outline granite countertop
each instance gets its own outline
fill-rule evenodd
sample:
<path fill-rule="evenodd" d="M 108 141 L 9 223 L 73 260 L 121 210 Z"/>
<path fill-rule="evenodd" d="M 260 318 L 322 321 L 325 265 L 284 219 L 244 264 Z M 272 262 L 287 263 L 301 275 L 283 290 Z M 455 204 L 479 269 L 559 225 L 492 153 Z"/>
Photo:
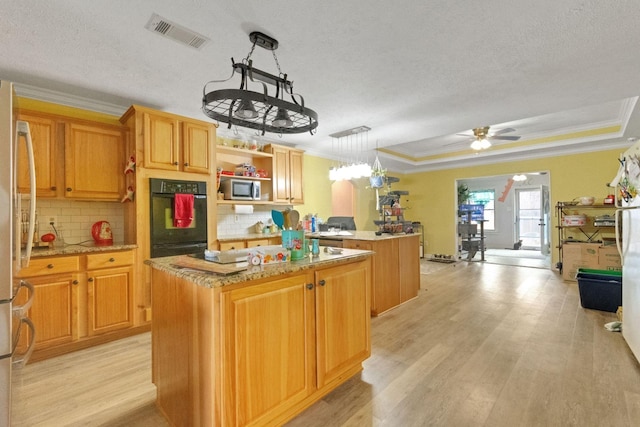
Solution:
<path fill-rule="evenodd" d="M 53 256 L 68 255 L 116 251 L 134 249 L 139 247 L 135 244 L 114 243 L 113 245 L 95 245 L 92 241 L 80 244 L 67 244 L 62 247 L 60 245 L 47 248 L 38 248 L 32 249 L 31 256 L 32 258 Z"/>
<path fill-rule="evenodd" d="M 313 238 L 333 240 L 367 240 L 372 241 L 394 239 L 418 235 L 414 233 L 398 233 L 394 234 L 384 233 L 380 235 L 376 235 L 374 231 L 346 231 L 347 234 L 338 234 L 346 232 L 324 232 L 308 233 L 305 235 L 309 238 Z"/>
<path fill-rule="evenodd" d="M 154 268 L 188 280 L 200 286 L 211 288 L 226 286 L 253 280 L 271 277 L 322 267 L 337 265 L 349 261 L 364 260 L 375 252 L 365 250 L 343 249 L 342 254 L 333 254 L 325 253 L 321 247 L 320 255 L 316 257 L 308 256 L 301 260 L 254 266 L 250 265 L 246 270 L 231 274 L 223 275 L 207 271 L 195 270 L 199 264 L 205 270 L 212 262 L 183 255 L 149 259 L 144 262 Z M 185 260 L 196 267 L 193 269 L 174 266 L 181 260 Z"/>

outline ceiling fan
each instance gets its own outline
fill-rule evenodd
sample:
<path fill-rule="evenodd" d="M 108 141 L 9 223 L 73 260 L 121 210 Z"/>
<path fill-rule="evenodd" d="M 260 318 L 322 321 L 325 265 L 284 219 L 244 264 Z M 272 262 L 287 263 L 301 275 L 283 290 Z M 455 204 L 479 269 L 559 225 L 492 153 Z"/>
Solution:
<path fill-rule="evenodd" d="M 516 141 L 520 139 L 520 136 L 513 135 L 511 136 L 504 135 L 504 134 L 516 131 L 512 128 L 506 128 L 498 130 L 494 132 L 489 132 L 491 126 L 481 127 L 472 129 L 474 137 L 470 147 L 475 150 L 482 150 L 491 147 L 491 140 L 495 140 Z M 470 136 L 466 134 L 459 134 L 457 135 Z"/>

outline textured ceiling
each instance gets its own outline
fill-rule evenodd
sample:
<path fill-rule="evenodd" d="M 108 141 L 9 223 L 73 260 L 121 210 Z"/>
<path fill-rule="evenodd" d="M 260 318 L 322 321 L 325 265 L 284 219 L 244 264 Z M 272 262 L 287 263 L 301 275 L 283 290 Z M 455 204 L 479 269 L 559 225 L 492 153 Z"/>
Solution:
<path fill-rule="evenodd" d="M 328 135 L 361 125 L 372 127 L 363 143 L 365 148 L 380 147 L 382 165 L 393 171 L 408 172 L 606 148 L 627 146 L 627 138 L 640 135 L 640 118 L 635 100 L 640 91 L 640 28 L 640 2 L 633 0 L 606 2 L 598 0 L 490 0 L 479 2 L 464 0 L 427 0 L 396 3 L 374 0 L 306 2 L 295 1 L 143 0 L 133 2 L 121 0 L 95 2 L 60 0 L 53 2 L 0 0 L 0 78 L 18 82 L 18 95 L 57 99 L 77 105 L 88 99 L 96 109 L 118 114 L 134 103 L 208 121 L 200 109 L 204 83 L 229 78 L 232 57 L 237 61 L 245 57 L 252 46 L 247 35 L 256 29 L 277 38 L 281 44 L 276 52 L 282 68 L 306 102 L 320 116 L 317 135 L 266 136 L 268 140 L 301 147 L 310 153 L 332 158 L 346 158 L 350 152 L 333 139 Z M 153 13 L 208 37 L 211 41 L 199 50 L 172 41 L 143 28 Z M 511 126 L 522 139 L 514 143 L 501 142 L 480 153 L 468 149 L 470 129 L 489 125 L 495 130 Z M 278 74 L 271 52 L 257 48 L 252 57 L 257 68 Z M 218 133 L 230 133 L 222 123 Z M 226 87 L 238 87 L 236 80 Z"/>

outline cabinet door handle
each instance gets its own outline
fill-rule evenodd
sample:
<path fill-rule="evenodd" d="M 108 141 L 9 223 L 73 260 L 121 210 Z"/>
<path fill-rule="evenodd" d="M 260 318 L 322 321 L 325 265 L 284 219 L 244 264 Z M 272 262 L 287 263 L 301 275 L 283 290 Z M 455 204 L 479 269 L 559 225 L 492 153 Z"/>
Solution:
<path fill-rule="evenodd" d="M 312 290 L 314 286 L 312 283 L 308 283 L 306 286 L 307 289 Z"/>
<path fill-rule="evenodd" d="M 54 191 L 58 188 L 56 186 L 52 186 L 51 189 L 52 190 Z"/>
<path fill-rule="evenodd" d="M 189 163 L 187 162 L 183 164 L 185 165 L 183 166 L 188 167 L 189 165 Z"/>
<path fill-rule="evenodd" d="M 78 285 L 79 284 L 78 280 L 73 280 L 72 283 L 74 285 Z"/>
<path fill-rule="evenodd" d="M 67 192 L 71 192 L 72 190 L 72 188 L 68 187 L 66 189 Z"/>
<path fill-rule="evenodd" d="M 53 269 L 54 267 L 54 265 L 52 264 L 48 264 L 47 267 L 49 269 Z"/>
<path fill-rule="evenodd" d="M 174 166 L 178 166 L 179 164 L 177 161 L 173 163 Z"/>
<path fill-rule="evenodd" d="M 115 262 L 115 258 L 112 257 L 107 261 L 111 262 Z"/>
<path fill-rule="evenodd" d="M 88 278 L 88 282 L 92 282 L 95 280 L 92 278 Z"/>
<path fill-rule="evenodd" d="M 323 279 L 319 281 L 319 285 L 321 286 L 325 286 L 326 283 L 324 279 Z"/>

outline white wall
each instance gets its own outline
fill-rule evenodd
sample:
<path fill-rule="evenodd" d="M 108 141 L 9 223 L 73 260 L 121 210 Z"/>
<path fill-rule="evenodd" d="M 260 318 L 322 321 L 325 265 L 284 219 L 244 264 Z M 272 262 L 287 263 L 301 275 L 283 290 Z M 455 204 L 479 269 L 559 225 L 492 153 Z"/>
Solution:
<path fill-rule="evenodd" d="M 503 202 L 499 201 L 508 186 L 508 181 L 514 175 L 506 175 L 458 180 L 458 185 L 466 184 L 470 191 L 481 190 L 495 190 L 495 231 L 485 231 L 485 244 L 487 249 L 497 249 L 512 248 L 515 241 L 515 193 L 517 189 L 521 189 L 540 188 L 541 185 L 549 185 L 549 174 L 544 175 L 528 175 L 528 180 L 521 182 L 514 182 L 507 192 Z"/>

